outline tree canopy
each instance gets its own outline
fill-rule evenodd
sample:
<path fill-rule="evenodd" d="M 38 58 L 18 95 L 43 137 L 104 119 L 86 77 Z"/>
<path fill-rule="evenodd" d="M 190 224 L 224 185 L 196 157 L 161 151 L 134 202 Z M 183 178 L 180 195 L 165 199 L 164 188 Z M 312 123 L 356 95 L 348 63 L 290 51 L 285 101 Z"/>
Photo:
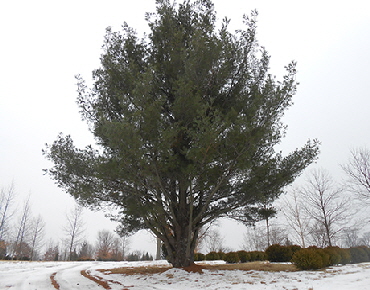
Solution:
<path fill-rule="evenodd" d="M 224 19 L 218 28 L 213 4 L 210 0 L 186 1 L 181 4 L 174 4 L 167 0 L 157 0 L 157 12 L 145 15 L 151 32 L 140 39 L 134 29 L 124 24 L 121 33 L 107 29 L 101 59 L 101 67 L 93 72 L 94 85 L 89 89 L 84 80 L 78 76 L 78 103 L 82 117 L 88 122 L 98 146 L 81 149 L 76 148 L 71 137 L 60 134 L 53 144 L 47 146 L 43 154 L 55 164 L 48 172 L 57 184 L 82 203 L 97 206 L 106 202 L 119 207 L 120 233 L 132 232 L 142 229 L 149 229 L 164 242 L 169 261 L 176 267 L 193 264 L 193 256 L 199 229 L 206 224 L 226 215 L 241 214 L 267 198 L 276 198 L 285 186 L 291 183 L 318 155 L 318 141 L 309 141 L 301 148 L 285 156 L 273 149 L 284 135 L 285 127 L 281 121 L 284 111 L 291 105 L 296 89 L 294 62 L 287 65 L 287 73 L 280 82 L 269 74 L 269 55 L 256 39 L 256 11 L 244 19 L 245 29 L 231 33 L 228 29 L 229 20 Z"/>

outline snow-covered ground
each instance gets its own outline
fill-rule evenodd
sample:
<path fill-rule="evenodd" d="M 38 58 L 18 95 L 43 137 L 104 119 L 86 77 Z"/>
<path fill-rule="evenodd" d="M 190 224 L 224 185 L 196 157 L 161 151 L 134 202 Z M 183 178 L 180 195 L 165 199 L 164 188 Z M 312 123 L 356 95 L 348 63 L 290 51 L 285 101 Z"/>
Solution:
<path fill-rule="evenodd" d="M 133 290 L 166 289 L 186 290 L 191 289 L 201 289 L 214 290 L 235 289 L 260 290 L 264 289 L 311 290 L 329 289 L 342 290 L 363 290 L 370 289 L 370 263 L 331 267 L 322 271 L 277 272 L 245 271 L 212 271 L 204 270 L 204 274 L 191 273 L 178 269 L 171 269 L 161 274 L 145 275 L 123 275 L 102 273 L 96 269 L 110 269 L 120 267 L 131 267 L 159 265 L 167 265 L 166 261 L 146 262 L 22 262 L 0 261 L 0 289 L 39 290 L 52 289 L 58 289 L 52 285 L 52 279 L 56 282 L 60 290 L 83 289 L 105 289 L 92 280 L 82 276 L 81 271 L 85 271 L 92 277 L 106 283 L 107 289 L 120 290 L 126 289 Z"/>

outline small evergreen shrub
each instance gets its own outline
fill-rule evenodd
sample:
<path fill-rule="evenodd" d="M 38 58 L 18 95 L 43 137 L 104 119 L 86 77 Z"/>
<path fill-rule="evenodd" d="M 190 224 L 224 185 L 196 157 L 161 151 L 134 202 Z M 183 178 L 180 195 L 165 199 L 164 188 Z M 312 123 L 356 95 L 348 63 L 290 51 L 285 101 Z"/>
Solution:
<path fill-rule="evenodd" d="M 369 259 L 368 255 L 366 251 L 363 247 L 354 247 L 349 249 L 351 257 L 351 263 L 361 263 L 369 261 Z"/>
<path fill-rule="evenodd" d="M 321 255 L 323 263 L 323 268 L 327 267 L 331 265 L 330 261 L 330 257 L 328 253 L 326 253 L 324 249 L 319 248 L 318 250 L 317 248 L 317 250 L 319 254 L 320 255 Z"/>
<path fill-rule="evenodd" d="M 261 251 L 251 251 L 253 252 L 249 252 L 250 256 L 250 261 L 263 261 L 267 260 L 267 256 L 266 256 L 265 252 Z"/>
<path fill-rule="evenodd" d="M 329 264 L 331 265 L 335 265 L 342 264 L 342 258 L 340 254 L 340 248 L 338 247 L 328 247 L 324 249 L 324 252 L 329 255 Z"/>
<path fill-rule="evenodd" d="M 319 249 L 313 248 L 305 248 L 307 249 L 302 249 L 298 251 L 294 254 L 292 258 L 292 262 L 296 265 L 296 267 L 302 270 L 314 270 L 323 268 L 324 266 L 323 256 L 320 253 Z"/>
<path fill-rule="evenodd" d="M 366 246 L 360 246 L 360 248 L 364 249 L 367 254 L 368 259 L 367 262 L 370 262 L 370 248 Z"/>
<path fill-rule="evenodd" d="M 200 253 L 195 253 L 194 256 L 194 261 L 204 261 L 206 259 L 204 254 Z"/>
<path fill-rule="evenodd" d="M 224 260 L 228 263 L 235 264 L 235 263 L 239 263 L 239 259 L 240 261 L 238 254 L 235 252 L 228 252 L 230 253 L 226 253 L 225 256 Z"/>
<path fill-rule="evenodd" d="M 351 254 L 349 249 L 346 249 L 340 248 L 339 247 L 338 252 L 341 257 L 341 264 L 347 264 L 351 262 Z"/>
<path fill-rule="evenodd" d="M 220 251 L 217 253 L 219 256 L 219 260 L 225 260 L 225 256 L 226 254 L 224 252 Z"/>
<path fill-rule="evenodd" d="M 275 244 L 268 247 L 265 252 L 267 256 L 267 259 L 271 262 L 287 262 L 291 261 L 293 253 L 292 254 L 292 250 L 290 247 L 284 246 L 277 244 Z"/>
<path fill-rule="evenodd" d="M 210 261 L 215 260 L 219 260 L 220 258 L 219 254 L 216 252 L 211 252 L 207 254 L 206 255 L 206 260 Z"/>
<path fill-rule="evenodd" d="M 290 246 L 286 246 L 291 249 L 292 253 L 292 255 L 296 252 L 302 248 L 298 245 L 288 245 Z"/>
<path fill-rule="evenodd" d="M 242 251 L 238 251 L 237 253 L 239 257 L 241 263 L 245 263 L 251 260 L 250 252 L 249 254 L 247 251 L 241 250 Z"/>

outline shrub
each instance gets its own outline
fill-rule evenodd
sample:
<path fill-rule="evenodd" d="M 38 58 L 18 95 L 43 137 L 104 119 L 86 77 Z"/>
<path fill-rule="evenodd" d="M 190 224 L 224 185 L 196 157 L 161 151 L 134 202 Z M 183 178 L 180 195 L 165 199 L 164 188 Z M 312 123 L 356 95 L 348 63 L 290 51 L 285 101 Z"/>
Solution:
<path fill-rule="evenodd" d="M 200 253 L 195 253 L 194 256 L 194 261 L 203 261 L 207 258 L 205 258 L 206 256 L 204 254 Z"/>
<path fill-rule="evenodd" d="M 340 248 L 338 247 L 328 247 L 324 249 L 324 252 L 329 255 L 329 263 L 330 265 L 334 265 L 341 264 L 342 262 L 342 258 L 340 254 Z"/>
<path fill-rule="evenodd" d="M 347 264 L 351 262 L 351 257 L 350 250 L 348 249 L 339 248 L 338 251 L 339 255 L 340 253 L 341 259 L 341 264 Z"/>
<path fill-rule="evenodd" d="M 207 254 L 206 253 L 205 259 L 206 257 L 206 260 L 210 261 L 215 260 L 219 260 L 220 258 L 219 254 L 216 252 L 211 252 Z"/>
<path fill-rule="evenodd" d="M 217 253 L 219 257 L 219 260 L 225 260 L 225 256 L 226 254 L 224 252 L 220 251 Z"/>
<path fill-rule="evenodd" d="M 272 262 L 287 262 L 291 261 L 293 253 L 292 254 L 292 250 L 290 247 L 282 246 L 278 244 L 275 244 L 268 247 L 265 252 L 267 256 L 267 259 Z"/>
<path fill-rule="evenodd" d="M 237 253 L 239 257 L 241 263 L 246 263 L 246 262 L 251 260 L 251 256 L 250 253 L 249 253 L 246 251 L 240 250 L 242 251 L 238 251 Z"/>
<path fill-rule="evenodd" d="M 267 258 L 265 252 L 259 251 L 251 251 L 253 252 L 249 252 L 250 256 L 250 261 L 262 261 L 267 260 Z"/>
<path fill-rule="evenodd" d="M 369 259 L 368 255 L 365 249 L 361 247 L 354 247 L 349 249 L 351 257 L 351 263 L 360 263 L 368 261 Z"/>
<path fill-rule="evenodd" d="M 239 257 L 237 253 L 235 252 L 230 252 L 226 254 L 225 253 L 225 257 L 224 260 L 228 263 L 234 264 L 235 263 L 239 263 Z"/>
<path fill-rule="evenodd" d="M 323 268 L 326 267 L 327 267 L 331 265 L 330 262 L 330 258 L 329 254 L 324 251 L 326 250 L 319 248 L 321 249 L 316 249 L 319 255 L 321 255 L 323 264 Z"/>
<path fill-rule="evenodd" d="M 288 245 L 290 246 L 286 246 L 291 249 L 292 253 L 292 255 L 296 252 L 302 248 L 298 245 Z"/>
<path fill-rule="evenodd" d="M 370 262 L 370 248 L 369 248 L 365 246 L 360 246 L 360 248 L 364 249 L 367 254 L 368 258 L 369 259 L 365 262 Z"/>
<path fill-rule="evenodd" d="M 311 270 L 320 269 L 326 266 L 325 263 L 324 259 L 325 259 L 329 260 L 329 256 L 322 251 L 319 251 L 322 249 L 312 248 L 308 248 L 306 249 L 302 249 L 298 251 L 294 254 L 292 258 L 292 262 L 296 265 L 296 267 L 302 270 Z"/>

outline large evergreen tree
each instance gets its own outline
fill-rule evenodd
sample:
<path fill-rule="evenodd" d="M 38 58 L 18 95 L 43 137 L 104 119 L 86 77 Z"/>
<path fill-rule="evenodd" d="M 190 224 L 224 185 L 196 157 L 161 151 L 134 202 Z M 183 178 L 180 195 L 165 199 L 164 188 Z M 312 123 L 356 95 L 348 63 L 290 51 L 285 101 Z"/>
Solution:
<path fill-rule="evenodd" d="M 224 20 L 221 27 L 216 28 L 216 15 L 211 0 L 187 1 L 179 5 L 172 4 L 169 0 L 157 0 L 157 13 L 147 15 L 151 33 L 140 40 L 134 30 L 125 25 L 122 32 L 113 32 L 107 29 L 100 68 L 93 72 L 94 84 L 91 90 L 87 88 L 84 81 L 80 78 L 78 103 L 83 117 L 89 124 L 99 146 L 96 150 L 89 146 L 84 149 L 76 149 L 70 136 L 59 135 L 58 139 L 43 152 L 55 165 L 47 171 L 57 183 L 80 202 L 94 206 L 108 202 L 120 208 L 120 233 L 132 232 L 142 229 L 149 229 L 163 241 L 170 262 L 176 267 L 187 266 L 193 263 L 193 255 L 199 230 L 204 225 L 220 217 L 244 212 L 267 198 L 276 198 L 284 186 L 291 183 L 316 157 L 318 152 L 317 142 L 310 142 L 285 157 L 274 151 L 274 146 L 280 142 L 285 129 L 280 120 L 286 108 L 292 104 L 291 98 L 296 89 L 294 63 L 287 65 L 287 75 L 280 82 L 268 74 L 269 56 L 256 40 L 256 12 L 245 18 L 245 29 L 232 33 L 228 31 L 228 20 Z"/>

